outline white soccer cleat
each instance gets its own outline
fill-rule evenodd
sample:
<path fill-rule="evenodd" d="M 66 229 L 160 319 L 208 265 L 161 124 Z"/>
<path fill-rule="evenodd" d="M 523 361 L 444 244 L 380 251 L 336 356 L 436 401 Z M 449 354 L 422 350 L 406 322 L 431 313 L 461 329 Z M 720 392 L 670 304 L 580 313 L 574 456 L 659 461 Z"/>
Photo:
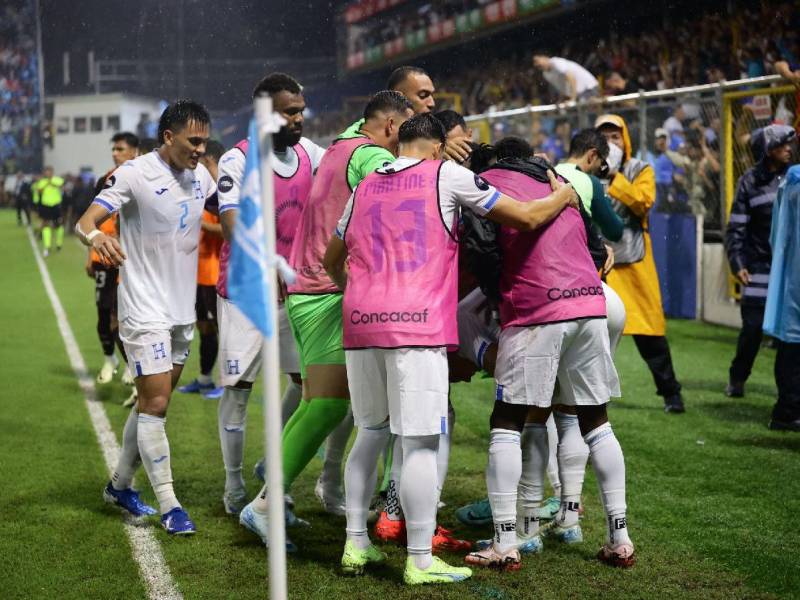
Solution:
<path fill-rule="evenodd" d="M 131 373 L 129 368 L 126 366 L 122 374 L 121 378 L 121 382 L 125 385 L 134 386 L 134 378 Z"/>
<path fill-rule="evenodd" d="M 330 514 L 338 516 L 345 516 L 345 497 L 340 485 L 335 490 L 328 486 L 325 486 L 320 477 L 317 481 L 315 487 L 315 494 L 322 506 L 324 511 Z"/>
<path fill-rule="evenodd" d="M 116 365 L 112 361 L 106 360 L 100 370 L 96 378 L 96 382 L 101 385 L 110 383 L 116 373 L 117 369 Z"/>
<path fill-rule="evenodd" d="M 129 397 L 123 402 L 122 406 L 126 408 L 131 407 L 135 404 L 138 399 L 138 390 L 134 387 Z"/>

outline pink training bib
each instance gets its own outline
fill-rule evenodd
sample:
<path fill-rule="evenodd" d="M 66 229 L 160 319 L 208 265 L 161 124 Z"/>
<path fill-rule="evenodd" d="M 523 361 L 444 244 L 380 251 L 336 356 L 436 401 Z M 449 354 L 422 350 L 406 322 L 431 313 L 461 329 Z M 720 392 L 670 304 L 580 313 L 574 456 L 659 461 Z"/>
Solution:
<path fill-rule="evenodd" d="M 566 208 L 550 223 L 532 232 L 522 232 L 505 226 L 501 227 L 500 242 L 503 254 L 503 265 L 500 288 L 501 293 L 500 318 L 502 327 L 536 325 L 585 318 L 606 317 L 606 305 L 601 282 L 588 250 L 586 230 L 579 212 L 572 208 Z M 502 192 L 521 201 L 535 201 L 550 195 L 551 189 L 548 183 L 539 182 L 521 173 L 503 169 L 490 169 L 481 176 Z"/>
<path fill-rule="evenodd" d="M 298 143 L 292 147 L 298 158 L 298 168 L 291 177 L 282 177 L 274 172 L 276 249 L 279 254 L 288 260 L 290 256 L 293 240 L 296 236 L 298 225 L 305 205 L 309 196 L 313 180 L 313 170 L 310 157 L 302 144 Z M 217 292 L 222 296 L 227 298 L 227 270 L 230 254 L 230 244 L 225 240 L 220 251 L 220 269 L 217 285 Z M 243 139 L 235 147 L 246 155 L 248 147 L 248 139 Z"/>
<path fill-rule="evenodd" d="M 347 179 L 347 169 L 350 159 L 357 148 L 372 143 L 366 136 L 337 140 L 327 149 L 317 169 L 309 197 L 301 217 L 289 261 L 297 276 L 295 284 L 288 287 L 288 293 L 309 294 L 339 293 L 337 286 L 329 278 L 323 267 L 322 262 L 327 246 L 352 192 Z"/>
<path fill-rule="evenodd" d="M 348 284 L 343 297 L 343 344 L 346 349 L 373 347 L 383 348 L 444 346 L 454 349 L 458 344 L 456 320 L 458 263 L 458 243 L 443 223 L 439 205 L 438 180 L 441 161 L 425 160 L 394 173 L 372 173 L 357 187 L 351 219 L 343 237 L 348 249 Z"/>

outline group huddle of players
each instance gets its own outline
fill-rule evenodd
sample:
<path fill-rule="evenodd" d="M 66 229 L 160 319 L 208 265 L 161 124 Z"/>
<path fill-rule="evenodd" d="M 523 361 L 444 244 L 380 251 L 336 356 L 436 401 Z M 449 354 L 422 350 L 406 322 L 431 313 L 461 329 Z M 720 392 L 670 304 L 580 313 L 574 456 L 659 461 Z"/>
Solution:
<path fill-rule="evenodd" d="M 341 563 L 343 573 L 360 574 L 387 557 L 368 537 L 379 464 L 383 459 L 385 501 L 378 510 L 375 537 L 408 547 L 404 578 L 407 584 L 450 583 L 470 578 L 474 566 L 517 571 L 523 554 L 542 552 L 544 538 L 570 543 L 581 542 L 581 493 L 587 460 L 591 455 L 607 520 L 607 535 L 597 558 L 613 566 L 633 566 L 636 555 L 627 531 L 624 456 L 607 417 L 606 404 L 621 393 L 612 355 L 625 324 L 625 305 L 603 280 L 615 264 L 609 243 L 622 241 L 624 226 L 596 175 L 608 178 L 621 170 L 623 126 L 610 114 L 573 138 L 569 159 L 554 169 L 519 138 L 507 138 L 492 146 L 474 144 L 464 119 L 452 111 L 435 112 L 433 82 L 421 68 L 397 68 L 384 91 L 372 95 L 361 117 L 325 150 L 302 136 L 305 103 L 300 84 L 289 75 L 274 72 L 257 83 L 253 97 L 267 94 L 286 124 L 273 136 L 277 250 L 297 272 L 294 284 L 282 285 L 279 315 L 280 367 L 287 376 L 282 444 L 284 487 L 247 498 L 242 470 L 248 397 L 261 366 L 261 335 L 228 297 L 227 273 L 248 148 L 247 139 L 224 153 L 210 150 L 208 112 L 193 101 L 177 101 L 160 116 L 158 147 L 114 169 L 75 229 L 100 266 L 120 269 L 115 322 L 136 389 L 117 468 L 103 493 L 105 500 L 139 517 L 160 513 L 163 527 L 173 535 L 193 534 L 197 528 L 175 495 L 165 426 L 168 403 L 187 358 L 196 320 L 204 313 L 218 326 L 219 430 L 225 473 L 224 509 L 269 544 L 268 502 L 287 502 L 287 526 L 302 526 L 289 495 L 293 483 L 327 439 L 325 465 L 315 490 L 327 512 L 346 516 L 346 538 Z M 488 498 L 457 511 L 459 519 L 471 525 L 495 524 L 493 537 L 475 544 L 458 539 L 436 523 L 456 413 L 449 399 L 449 383 L 468 380 L 481 369 L 496 379 L 486 474 Z M 219 267 L 198 281 L 198 244 L 201 235 L 219 235 Z M 158 511 L 143 502 L 130 483 L 142 463 L 159 505 Z M 467 550 L 466 566 L 451 566 L 432 554 L 440 550 Z M 207 357 L 189 391 L 213 388 Z M 358 432 L 342 473 L 345 450 L 354 425 Z M 545 498 L 545 472 L 558 498 Z M 119 215 L 119 234 L 102 226 Z M 201 329 L 201 336 L 216 336 L 216 329 Z"/>

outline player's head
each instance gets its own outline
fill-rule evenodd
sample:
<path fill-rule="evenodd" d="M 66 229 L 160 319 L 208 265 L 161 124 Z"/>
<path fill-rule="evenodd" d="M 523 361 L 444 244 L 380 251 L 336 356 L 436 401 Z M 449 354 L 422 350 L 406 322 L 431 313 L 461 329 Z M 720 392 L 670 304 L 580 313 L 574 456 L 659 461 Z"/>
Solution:
<path fill-rule="evenodd" d="M 302 137 L 304 120 L 305 101 L 302 92 L 302 86 L 291 76 L 284 73 L 276 72 L 268 75 L 258 82 L 252 95 L 255 98 L 263 94 L 269 94 L 273 103 L 273 110 L 282 116 L 287 121 L 273 137 L 273 142 L 277 150 L 281 151 L 298 143 Z"/>
<path fill-rule="evenodd" d="M 551 57 L 549 53 L 543 50 L 538 50 L 533 53 L 532 61 L 534 66 L 543 71 L 549 71 L 552 65 L 551 61 Z"/>
<path fill-rule="evenodd" d="M 418 114 L 432 111 L 436 108 L 434 98 L 435 88 L 429 75 L 421 68 L 413 66 L 402 66 L 395 69 L 391 74 L 387 83 L 387 89 L 400 92 L 409 99 L 412 104 L 414 112 Z"/>
<path fill-rule="evenodd" d="M 167 107 L 160 117 L 158 128 L 158 137 L 161 147 L 169 158 L 171 166 L 180 169 L 195 169 L 205 151 L 209 139 L 210 125 L 210 115 L 204 106 L 191 100 L 178 100 Z"/>
<path fill-rule="evenodd" d="M 144 138 L 139 141 L 139 155 L 143 155 L 153 151 L 154 150 L 159 147 L 159 143 L 157 139 L 153 138 Z"/>
<path fill-rule="evenodd" d="M 411 117 L 399 127 L 399 151 L 401 155 L 427 159 L 440 159 L 447 137 L 444 124 L 431 113 L 422 113 Z"/>
<path fill-rule="evenodd" d="M 448 139 L 465 139 L 468 141 L 472 141 L 472 129 L 468 127 L 464 118 L 461 114 L 454 110 L 448 109 L 435 113 L 436 118 L 440 120 L 445 128 Z"/>
<path fill-rule="evenodd" d="M 46 178 L 50 178 L 53 176 L 54 170 L 53 172 L 53 167 L 48 165 L 44 167 L 43 172 L 43 176 Z"/>
<path fill-rule="evenodd" d="M 609 153 L 609 148 L 607 140 L 601 133 L 594 129 L 588 128 L 580 131 L 575 135 L 571 141 L 569 151 L 569 158 L 578 165 L 583 172 L 596 175 L 600 172 L 604 165 Z"/>
<path fill-rule="evenodd" d="M 112 148 L 112 159 L 115 165 L 118 166 L 136 157 L 138 153 L 139 143 L 139 138 L 134 134 L 130 132 L 118 132 L 111 138 Z"/>
<path fill-rule="evenodd" d="M 369 131 L 374 142 L 394 153 L 397 149 L 399 129 L 402 124 L 415 113 L 410 101 L 400 92 L 388 90 L 383 90 L 374 94 L 364 109 L 365 128 Z"/>
<path fill-rule="evenodd" d="M 509 136 L 502 139 L 494 145 L 495 154 L 498 161 L 513 159 L 527 159 L 532 157 L 534 152 L 532 147 L 528 142 L 521 138 L 513 136 Z"/>

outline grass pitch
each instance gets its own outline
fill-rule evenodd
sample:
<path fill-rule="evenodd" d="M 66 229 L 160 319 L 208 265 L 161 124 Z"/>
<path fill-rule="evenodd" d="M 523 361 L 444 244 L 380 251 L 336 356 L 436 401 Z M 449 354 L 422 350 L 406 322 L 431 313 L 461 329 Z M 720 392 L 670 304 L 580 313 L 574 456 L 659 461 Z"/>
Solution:
<path fill-rule="evenodd" d="M 464 598 L 507 600 L 519 598 L 615 597 L 620 598 L 790 598 L 800 594 L 797 552 L 800 538 L 794 519 L 800 485 L 800 436 L 765 429 L 775 392 L 772 376 L 774 352 L 761 351 L 744 400 L 729 400 L 722 394 L 737 332 L 693 322 L 671 321 L 668 332 L 677 373 L 684 386 L 687 414 L 665 415 L 647 369 L 630 339 L 624 339 L 616 357 L 625 398 L 613 404 L 609 416 L 626 455 L 629 529 L 637 549 L 638 565 L 622 572 L 593 560 L 605 530 L 594 477 L 589 469 L 585 489 L 584 543 L 571 547 L 548 543 L 542 555 L 526 558 L 521 572 L 506 574 L 477 570 L 472 580 L 462 584 L 422 589 L 402 585 L 403 551 L 389 546 L 389 565 L 358 579 L 342 577 L 337 570 L 344 539 L 344 520 L 323 513 L 312 492 L 320 464 L 316 459 L 292 489 L 299 515 L 312 521 L 312 529 L 288 531 L 301 550 L 289 559 L 289 588 L 291 599 Z M 108 476 L 23 228 L 17 228 L 10 211 L 0 215 L 0 252 L 6 257 L 0 303 L 4 344 L 0 345 L 0 464 L 3 484 L 0 490 L 0 598 L 143 598 L 147 597 L 117 513 L 101 501 L 101 490 Z M 199 533 L 192 539 L 172 539 L 159 529 L 156 534 L 176 583 L 186 598 L 266 598 L 266 554 L 261 543 L 223 512 L 221 498 L 224 479 L 216 426 L 216 402 L 176 393 L 169 411 L 168 426 L 177 494 L 197 524 Z M 472 383 L 455 385 L 452 396 L 458 416 L 440 522 L 470 540 L 488 536 L 489 531 L 464 528 L 453 517 L 454 508 L 485 495 L 484 471 L 493 387 L 490 380 L 476 378 Z M 89 368 L 98 369 L 103 359 L 96 335 L 93 282 L 83 273 L 85 249 L 69 237 L 62 252 L 51 256 L 47 264 Z M 254 494 L 261 485 L 249 474 L 261 451 L 262 413 L 257 389 L 250 404 L 246 458 L 249 490 Z M 119 438 L 127 413 L 120 405 L 129 390 L 116 382 L 97 390 Z M 191 357 L 183 379 L 188 382 L 197 372 L 197 354 Z M 143 472 L 138 478 L 146 500 L 154 502 Z M 457 563 L 463 558 L 451 554 L 444 559 Z"/>

